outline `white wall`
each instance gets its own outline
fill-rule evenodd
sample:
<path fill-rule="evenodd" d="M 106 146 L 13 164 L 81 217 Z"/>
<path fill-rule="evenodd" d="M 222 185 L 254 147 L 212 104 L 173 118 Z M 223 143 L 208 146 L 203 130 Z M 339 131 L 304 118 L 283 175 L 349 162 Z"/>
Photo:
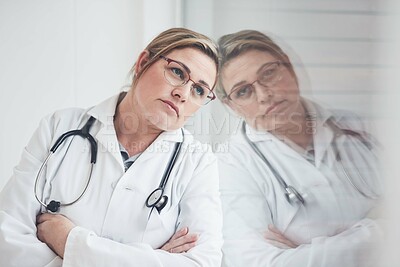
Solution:
<path fill-rule="evenodd" d="M 223 34 L 247 28 L 276 33 L 288 43 L 302 59 L 309 71 L 314 96 L 325 102 L 358 111 L 372 118 L 379 124 L 379 135 L 386 148 L 384 157 L 386 177 L 391 177 L 388 186 L 388 214 L 398 222 L 400 214 L 397 204 L 398 200 L 399 176 L 398 159 L 400 128 L 399 113 L 400 93 L 399 89 L 400 29 L 399 4 L 395 1 L 361 0 L 207 0 L 109 0 L 0 0 L 0 190 L 11 174 L 12 169 L 17 163 L 22 150 L 41 118 L 56 109 L 73 106 L 88 107 L 119 91 L 126 82 L 126 76 L 137 55 L 148 41 L 161 31 L 170 27 L 183 25 L 216 38 Z M 223 140 L 230 130 L 221 123 L 231 122 L 231 127 L 235 125 L 234 119 L 228 121 L 221 114 L 226 113 L 216 101 L 203 110 L 188 126 L 202 139 L 209 142 Z M 394 222 L 390 227 L 386 267 L 400 261 L 397 248 L 400 230 Z M 223 133 L 218 137 L 212 135 Z"/>
<path fill-rule="evenodd" d="M 386 227 L 386 242 L 381 247 L 383 254 L 381 266 L 400 266 L 400 257 L 398 246 L 400 239 L 400 211 L 398 207 L 400 182 L 400 173 L 398 155 L 400 148 L 399 138 L 400 134 L 400 64 L 400 2 L 393 0 L 205 0 L 186 1 L 184 25 L 208 34 L 216 39 L 222 35 L 244 29 L 254 29 L 277 35 L 290 45 L 289 53 L 301 58 L 309 77 L 303 77 L 303 86 L 301 90 L 315 99 L 331 106 L 352 110 L 365 116 L 375 127 L 375 132 L 385 151 L 380 156 L 383 164 L 382 175 L 387 184 L 387 189 L 384 220 Z M 219 103 L 213 103 L 206 115 L 198 116 L 196 120 L 204 123 L 204 118 L 213 117 L 213 121 L 223 129 L 207 135 L 205 130 L 197 130 L 198 137 L 209 142 L 217 143 L 224 140 L 231 132 L 222 123 L 233 119 L 227 118 L 225 111 Z M 200 14 L 205 16 L 200 19 Z"/>
<path fill-rule="evenodd" d="M 147 42 L 161 31 L 174 26 L 180 26 L 180 0 L 174 0 L 43 0 L 0 0 L 0 124 L 2 129 L 0 135 L 0 190 L 11 175 L 13 166 L 17 164 L 22 150 L 43 116 L 57 109 L 74 106 L 83 107 L 91 106 L 116 93 L 127 83 L 127 75 L 137 56 Z"/>
<path fill-rule="evenodd" d="M 387 223 L 386 226 L 386 241 L 382 248 L 383 254 L 381 267 L 385 267 L 400 266 L 400 256 L 398 248 L 400 241 L 400 229 L 399 225 L 400 219 L 399 199 L 400 177 L 400 172 L 398 156 L 400 149 L 400 144 L 399 140 L 400 132 L 400 89 L 400 50 L 398 49 L 400 46 L 400 3 L 397 1 L 390 1 L 386 0 L 381 2 L 382 5 L 386 5 L 388 10 L 390 10 L 390 15 L 387 20 L 382 23 L 378 24 L 380 36 L 381 35 L 391 39 L 395 49 L 380 49 L 378 55 L 383 60 L 394 62 L 389 71 L 381 73 L 380 78 L 376 86 L 382 90 L 380 94 L 374 99 L 374 103 L 372 107 L 375 113 L 380 114 L 379 138 L 383 144 L 384 150 L 382 157 L 383 168 L 382 170 L 387 182 L 386 188 L 387 192 L 385 202 L 385 214 Z"/>
<path fill-rule="evenodd" d="M 390 15 L 390 7 L 376 0 L 223 0 L 193 0 L 185 2 L 185 26 L 204 32 L 217 39 L 224 34 L 230 33 L 245 29 L 256 29 L 271 35 L 280 43 L 286 47 L 286 51 L 296 63 L 304 64 L 304 68 L 298 68 L 302 94 L 327 105 L 352 110 L 366 117 L 370 120 L 377 120 L 376 115 L 371 110 L 372 100 L 385 89 L 376 86 L 380 76 L 388 71 L 395 62 L 390 58 L 381 58 L 376 55 L 380 49 L 392 50 L 396 48 L 391 37 L 380 34 L 381 30 L 378 25 L 385 23 Z M 224 140 L 234 129 L 238 124 L 232 116 L 228 116 L 220 103 L 216 102 L 211 104 L 209 113 L 205 115 L 200 113 L 201 117 L 197 116 L 197 121 L 212 121 L 221 128 L 215 128 L 209 135 L 206 130 L 197 131 L 198 138 L 210 142 L 219 142 Z M 229 122 L 231 129 L 227 128 Z"/>

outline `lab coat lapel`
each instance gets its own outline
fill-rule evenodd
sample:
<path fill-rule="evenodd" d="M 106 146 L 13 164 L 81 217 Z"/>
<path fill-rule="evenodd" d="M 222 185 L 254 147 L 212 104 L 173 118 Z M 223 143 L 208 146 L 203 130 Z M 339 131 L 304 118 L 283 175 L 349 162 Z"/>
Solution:
<path fill-rule="evenodd" d="M 250 140 L 256 144 L 258 146 L 263 145 L 269 143 L 279 147 L 280 148 L 278 153 L 283 154 L 286 156 L 299 160 L 303 160 L 302 156 L 300 155 L 295 151 L 287 145 L 272 134 L 268 132 L 262 131 L 264 132 L 254 130 L 246 124 L 246 133 Z"/>
<path fill-rule="evenodd" d="M 174 150 L 176 142 L 181 142 L 183 139 L 181 128 L 177 130 L 168 132 L 162 132 L 156 139 L 137 159 L 131 166 L 126 173 L 126 177 L 135 177 L 128 182 L 134 184 L 134 187 L 139 188 L 145 195 L 149 195 L 154 190 L 158 187 L 163 176 L 165 169 L 168 164 Z M 150 175 L 154 170 L 156 170 L 156 175 Z"/>
<path fill-rule="evenodd" d="M 293 162 L 293 165 L 298 165 L 309 164 L 304 158 L 286 144 L 274 137 L 272 137 L 271 143 L 268 148 L 263 150 L 267 152 L 266 156 L 270 161 L 270 162 L 288 185 L 293 186 L 300 194 L 304 193 L 302 189 L 298 179 L 294 179 L 294 175 L 299 175 L 292 173 L 292 169 L 288 169 L 282 166 L 286 166 L 287 165 L 282 165 L 282 161 L 289 161 Z M 277 218 L 277 225 L 281 226 L 280 230 L 281 229 L 286 229 L 291 223 L 293 219 L 299 211 L 302 205 L 303 204 L 295 202 L 290 204 L 285 197 L 285 191 L 279 183 L 276 178 L 271 171 L 271 177 L 273 177 L 274 188 L 278 190 L 276 193 L 276 198 L 282 198 L 282 201 L 277 201 L 277 205 L 279 205 L 278 210 L 284 210 L 286 215 L 286 216 Z M 283 221 L 279 221 L 280 218 Z"/>
<path fill-rule="evenodd" d="M 124 184 L 125 188 L 132 190 L 140 196 L 135 205 L 139 219 L 138 224 L 140 231 L 137 232 L 142 236 L 139 238 L 152 238 L 151 235 L 146 237 L 144 234 L 148 229 L 150 221 L 152 226 L 158 228 L 162 227 L 162 221 L 159 220 L 156 209 L 150 208 L 146 206 L 146 201 L 148 197 L 154 190 L 158 188 L 175 147 L 176 142 L 182 141 L 183 138 L 180 129 L 174 131 L 161 133 L 157 138 L 135 161 L 120 180 L 119 182 Z M 170 197 L 166 207 L 162 210 L 165 214 L 171 204 L 171 195 L 167 192 L 163 192 Z M 170 186 L 172 176 L 166 186 Z"/>
<path fill-rule="evenodd" d="M 117 141 L 115 130 L 112 125 L 112 129 L 108 129 L 107 130 L 108 126 L 104 125 L 99 131 L 96 136 L 99 146 L 99 154 L 103 151 L 108 151 L 112 156 L 118 163 L 122 169 L 124 169 L 118 140 Z"/>
<path fill-rule="evenodd" d="M 116 135 L 114 124 L 114 118 L 116 106 L 120 95 L 116 95 L 104 101 L 98 105 L 93 107 L 94 108 L 89 109 L 88 114 L 96 118 L 100 122 L 100 126 L 98 126 L 98 131 L 95 137 L 98 143 L 98 153 L 100 153 L 107 150 L 118 163 L 123 170 L 124 168 L 120 152 L 119 144 Z"/>
<path fill-rule="evenodd" d="M 333 132 L 330 128 L 326 123 L 327 120 L 332 118 L 333 116 L 332 112 L 328 110 L 323 108 L 317 104 L 311 101 L 306 99 L 302 99 L 302 102 L 314 125 L 314 132 L 313 136 L 315 159 L 315 167 L 320 168 L 322 162 L 327 153 L 334 136 Z"/>
<path fill-rule="evenodd" d="M 283 220 L 281 221 L 276 222 L 278 227 L 283 230 L 282 231 L 283 233 L 288 229 L 292 222 L 295 217 L 300 210 L 300 208 L 303 208 L 303 204 L 299 203 L 290 203 L 287 201 L 281 201 L 276 203 L 278 204 L 276 205 L 280 205 L 282 206 L 277 208 L 285 211 L 285 216 L 281 216 L 279 217 Z"/>
<path fill-rule="evenodd" d="M 324 158 L 328 152 L 328 150 L 333 139 L 334 135 L 330 128 L 323 124 L 318 124 L 316 131 L 319 133 L 315 135 L 314 136 L 315 160 L 315 166 L 319 169 L 321 165 Z"/>
<path fill-rule="evenodd" d="M 284 143 L 268 132 L 258 132 L 246 125 L 246 133 L 250 140 L 256 144 L 265 154 L 265 156 L 288 184 L 292 184 L 289 179 L 290 173 L 288 175 L 287 170 L 280 168 L 280 164 L 278 163 L 281 159 L 288 160 L 288 157 L 297 160 L 305 161 L 297 152 L 296 152 Z M 271 170 L 266 167 L 266 170 L 269 178 L 274 185 L 273 187 L 278 189 L 277 190 L 275 197 L 283 199 L 280 201 L 276 201 L 278 210 L 285 210 L 285 217 L 281 216 L 271 219 L 282 229 L 286 229 L 298 212 L 302 204 L 293 203 L 293 205 L 284 199 L 285 191 L 279 183 Z"/>
<path fill-rule="evenodd" d="M 333 134 L 330 128 L 326 125 L 326 121 L 334 115 L 328 110 L 324 109 L 317 104 L 304 98 L 301 100 L 311 119 L 314 124 L 314 130 L 316 131 L 313 136 L 313 139 L 315 151 L 315 163 L 317 167 L 319 167 L 331 143 L 333 138 Z M 281 140 L 268 132 L 262 131 L 257 131 L 246 125 L 246 129 L 247 135 L 250 139 L 252 141 L 256 143 L 259 142 L 272 142 L 278 144 L 282 144 L 280 152 L 287 156 L 294 158 L 298 160 L 305 160 L 302 156 Z"/>

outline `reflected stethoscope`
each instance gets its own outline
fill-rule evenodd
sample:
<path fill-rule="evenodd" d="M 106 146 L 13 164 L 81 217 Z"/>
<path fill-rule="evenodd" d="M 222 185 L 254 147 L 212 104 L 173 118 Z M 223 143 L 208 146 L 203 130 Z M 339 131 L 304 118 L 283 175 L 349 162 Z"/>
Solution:
<path fill-rule="evenodd" d="M 98 146 L 96 141 L 89 132 L 89 131 L 95 120 L 95 117 L 90 117 L 86 124 L 80 129 L 68 131 L 60 136 L 50 150 L 45 160 L 42 164 L 36 177 L 34 188 L 34 193 L 37 200 L 47 211 L 56 212 L 60 211 L 60 207 L 64 207 L 69 206 L 79 201 L 86 192 L 91 179 L 94 164 L 96 163 Z M 39 199 L 37 192 L 38 181 L 48 161 L 62 143 L 69 137 L 78 135 L 89 141 L 91 149 L 91 157 L 90 162 L 91 166 L 87 181 L 80 195 L 74 200 L 68 203 L 61 203 L 60 201 L 52 200 L 47 204 Z M 166 205 L 168 201 L 168 197 L 164 193 L 165 188 L 171 172 L 182 146 L 183 141 L 176 143 L 173 154 L 166 168 L 159 186 L 150 194 L 146 200 L 146 206 L 150 208 L 156 208 L 160 212 Z M 181 128 L 183 137 L 184 139 L 184 132 Z"/>
<path fill-rule="evenodd" d="M 336 161 L 340 163 L 341 169 L 352 186 L 361 194 L 365 197 L 372 199 L 378 199 L 380 195 L 371 191 L 369 195 L 360 188 L 352 179 L 350 173 L 344 165 L 342 160 L 342 156 L 338 149 L 337 142 L 337 138 L 343 135 L 347 135 L 355 137 L 359 140 L 370 150 L 372 149 L 371 143 L 365 139 L 362 135 L 354 131 L 346 129 L 342 129 L 337 126 L 331 119 L 327 119 L 327 124 L 331 127 L 334 132 L 334 136 L 332 142 L 332 147 L 333 151 L 336 156 Z M 256 153 L 263 161 L 268 167 L 284 191 L 285 196 L 287 200 L 290 204 L 295 203 L 300 203 L 304 205 L 305 201 L 303 197 L 295 187 L 288 185 L 278 171 L 272 165 L 258 148 L 249 138 L 246 133 L 246 125 L 244 121 L 242 124 L 242 132 L 246 140 Z M 364 184 L 368 184 L 362 176 L 359 169 L 355 167 L 357 176 Z"/>

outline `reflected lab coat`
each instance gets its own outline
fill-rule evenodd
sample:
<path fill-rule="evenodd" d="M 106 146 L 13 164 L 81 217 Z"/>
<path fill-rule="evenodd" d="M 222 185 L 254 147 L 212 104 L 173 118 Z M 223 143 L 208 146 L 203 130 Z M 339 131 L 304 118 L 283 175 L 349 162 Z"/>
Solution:
<path fill-rule="evenodd" d="M 220 204 L 216 158 L 210 151 L 209 147 L 196 142 L 187 131 L 184 136 L 184 143 L 166 186 L 165 193 L 169 199 L 167 206 L 160 213 L 145 206 L 146 199 L 152 191 L 158 187 L 167 164 L 173 152 L 175 143 L 182 140 L 181 130 L 162 133 L 141 155 L 125 173 L 113 122 L 118 95 L 88 110 L 70 109 L 57 112 L 44 119 L 23 152 L 20 163 L 15 167 L 13 176 L 0 194 L 0 266 L 172 266 L 220 266 L 222 239 L 222 213 Z M 98 143 L 98 155 L 89 186 L 81 200 L 70 206 L 62 207 L 60 212 L 77 225 L 69 234 L 66 245 L 64 260 L 55 255 L 46 245 L 36 238 L 36 215 L 42 210 L 34 195 L 33 190 L 36 175 L 51 146 L 60 135 L 67 131 L 80 128 L 86 123 L 90 116 L 97 118 L 90 131 Z M 46 203 L 53 199 L 66 203 L 76 199 L 84 187 L 90 166 L 90 154 L 89 143 L 81 137 L 66 139 L 49 161 L 38 188 L 39 196 Z M 187 225 L 190 233 L 198 233 L 199 239 L 196 246 L 187 253 L 173 254 L 158 249 L 178 230 Z"/>
<path fill-rule="evenodd" d="M 315 166 L 289 146 L 269 133 L 255 131 L 248 127 L 246 133 L 281 175 L 288 185 L 294 186 L 304 197 L 305 205 L 287 203 L 283 190 L 268 167 L 256 154 L 245 140 L 241 131 L 233 136 L 228 144 L 222 147 L 226 151 L 219 151 L 218 155 L 220 170 L 220 186 L 224 217 L 224 242 L 223 249 L 225 266 L 233 267 L 238 266 L 294 266 L 298 267 L 313 266 L 334 267 L 377 266 L 378 255 L 374 253 L 382 237 L 381 229 L 375 220 L 366 218 L 368 213 L 376 206 L 376 202 L 361 195 L 349 182 L 340 170 L 338 163 L 335 159 L 331 144 L 333 137 L 332 129 L 324 123 L 331 117 L 342 129 L 351 129 L 361 133 L 363 128 L 361 121 L 353 115 L 341 112 L 330 112 L 309 101 L 304 100 L 308 111 L 317 116 L 314 136 Z M 337 145 L 354 151 L 352 162 L 358 165 L 362 174 L 372 186 L 380 187 L 377 178 L 379 171 L 376 163 L 376 155 L 360 142 L 347 136 L 337 138 Z M 264 237 L 269 224 L 274 224 L 287 238 L 301 245 L 294 249 L 282 249 L 269 244 Z M 366 158 L 369 168 L 365 168 L 365 161 L 360 160 L 360 155 Z"/>

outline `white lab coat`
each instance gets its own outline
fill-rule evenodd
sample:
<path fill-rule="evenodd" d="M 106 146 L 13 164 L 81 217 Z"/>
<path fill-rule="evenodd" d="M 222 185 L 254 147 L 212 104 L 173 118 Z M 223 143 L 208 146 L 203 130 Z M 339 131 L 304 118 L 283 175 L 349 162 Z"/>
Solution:
<path fill-rule="evenodd" d="M 43 119 L 28 145 L 24 149 L 20 163 L 15 167 L 13 176 L 0 194 L 0 266 L 172 266 L 220 266 L 222 255 L 222 215 L 218 185 L 218 171 L 215 157 L 209 147 L 196 142 L 190 134 L 185 131 L 183 146 L 166 186 L 165 192 L 169 199 L 167 206 L 160 213 L 145 206 L 145 201 L 151 192 L 158 187 L 167 164 L 173 152 L 175 143 L 182 140 L 181 130 L 170 132 L 163 132 L 141 155 L 125 173 L 113 122 L 118 95 L 88 110 L 72 109 L 59 111 Z M 33 190 L 36 175 L 50 147 L 61 134 L 67 131 L 80 128 L 86 123 L 90 116 L 97 118 L 90 131 L 98 143 L 98 156 L 87 191 L 79 202 L 70 206 L 62 207 L 60 212 L 77 225 L 68 236 L 63 261 L 58 257 L 43 243 L 36 238 L 36 215 L 42 210 L 34 195 Z M 66 203 L 76 199 L 84 187 L 89 169 L 90 155 L 89 143 L 81 137 L 75 137 L 62 144 L 48 163 L 39 186 L 39 196 L 47 203 L 53 199 Z M 187 253 L 174 254 L 158 249 L 179 229 L 187 225 L 190 233 L 198 233 L 199 239 L 196 246 Z"/>
<path fill-rule="evenodd" d="M 354 130 L 361 133 L 368 138 L 362 131 L 362 121 L 348 113 L 327 111 L 309 101 L 304 100 L 308 111 L 313 111 L 317 115 L 316 128 L 314 135 L 315 166 L 289 146 L 269 133 L 255 131 L 247 126 L 247 134 L 281 175 L 288 185 L 292 185 L 301 193 L 305 200 L 305 205 L 287 203 L 282 188 L 274 177 L 271 171 L 248 144 L 240 131 L 232 137 L 228 144 L 223 146 L 217 155 L 220 168 L 220 186 L 224 217 L 224 244 L 223 248 L 224 258 L 224 265 L 232 267 L 239 266 L 294 266 L 298 267 L 313 266 L 335 267 L 340 266 L 352 267 L 357 266 L 379 266 L 374 248 L 382 237 L 382 232 L 376 221 L 365 217 L 378 203 L 363 196 L 353 187 L 340 170 L 331 147 L 333 131 L 325 125 L 327 118 L 333 118 L 341 128 Z M 347 146 L 352 152 L 357 151 L 361 153 L 353 153 L 353 163 L 357 165 L 363 175 L 377 190 L 380 183 L 376 176 L 379 172 L 376 162 L 378 156 L 359 142 L 345 136 L 337 139 L 339 147 Z M 269 224 L 275 225 L 285 236 L 301 245 L 294 249 L 282 249 L 267 243 L 264 234 Z M 360 160 L 360 155 L 366 158 L 370 168 L 366 168 L 365 162 Z"/>

